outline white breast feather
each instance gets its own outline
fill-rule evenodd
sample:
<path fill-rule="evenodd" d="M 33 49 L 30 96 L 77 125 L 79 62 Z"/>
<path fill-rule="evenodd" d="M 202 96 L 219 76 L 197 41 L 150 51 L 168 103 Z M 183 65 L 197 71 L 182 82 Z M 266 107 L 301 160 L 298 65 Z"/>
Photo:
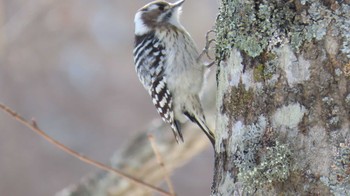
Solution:
<path fill-rule="evenodd" d="M 181 23 L 180 22 L 180 17 L 182 10 L 182 8 L 180 7 L 178 8 L 177 8 L 174 12 L 172 16 L 169 20 L 169 24 L 170 23 L 180 29 L 184 29 Z"/>

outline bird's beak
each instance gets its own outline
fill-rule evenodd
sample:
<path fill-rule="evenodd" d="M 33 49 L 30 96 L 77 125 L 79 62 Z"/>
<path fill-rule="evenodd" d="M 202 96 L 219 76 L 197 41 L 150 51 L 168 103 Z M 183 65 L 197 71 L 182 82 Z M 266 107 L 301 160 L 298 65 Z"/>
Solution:
<path fill-rule="evenodd" d="M 180 7 L 184 2 L 186 0 L 180 0 L 176 2 L 171 4 L 171 8 L 174 8 L 172 9 Z"/>

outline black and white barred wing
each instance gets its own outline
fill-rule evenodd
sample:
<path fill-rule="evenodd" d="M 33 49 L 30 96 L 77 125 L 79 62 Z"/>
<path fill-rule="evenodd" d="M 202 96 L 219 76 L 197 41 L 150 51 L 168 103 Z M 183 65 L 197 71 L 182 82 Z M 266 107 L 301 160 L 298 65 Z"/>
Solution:
<path fill-rule="evenodd" d="M 166 77 L 160 76 L 154 80 L 150 89 L 150 94 L 152 98 L 152 101 L 163 120 L 164 121 L 170 124 L 171 127 L 177 142 L 182 141 L 183 141 L 183 137 L 180 129 L 180 125 L 179 122 L 174 119 L 173 104 L 173 99 L 171 94 L 167 87 L 166 81 Z"/>
<path fill-rule="evenodd" d="M 152 84 L 152 80 L 156 77 L 163 73 L 164 69 L 165 57 L 165 49 L 163 45 L 154 35 L 154 33 L 150 33 L 142 36 L 136 36 L 135 43 L 135 47 L 133 52 L 134 54 L 134 58 L 135 68 L 139 79 L 146 89 L 149 90 Z"/>
<path fill-rule="evenodd" d="M 170 125 L 177 141 L 184 141 L 180 130 L 180 126 L 179 122 L 174 119 L 173 104 L 173 99 L 171 94 L 167 87 L 166 83 L 166 79 L 163 74 L 165 66 L 165 46 L 151 33 L 146 35 L 140 36 L 136 36 L 135 42 L 134 57 L 135 67 L 139 78 L 144 87 L 148 90 L 152 98 L 152 101 L 163 120 Z"/>

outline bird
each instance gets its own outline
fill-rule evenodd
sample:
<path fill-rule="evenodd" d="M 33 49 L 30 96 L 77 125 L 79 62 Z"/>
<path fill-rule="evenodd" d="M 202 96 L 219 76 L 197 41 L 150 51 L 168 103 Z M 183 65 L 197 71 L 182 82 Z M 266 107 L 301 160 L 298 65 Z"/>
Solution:
<path fill-rule="evenodd" d="M 170 3 L 163 0 L 156 0 L 144 6 L 137 11 L 134 18 L 135 28 L 135 37 L 133 54 L 135 67 L 138 77 L 144 87 L 149 93 L 155 106 L 163 121 L 169 124 L 178 143 L 184 141 L 181 129 L 181 124 L 189 120 L 197 124 L 209 139 L 213 146 L 215 143 L 214 133 L 208 128 L 200 101 L 199 94 L 203 85 L 205 66 L 199 59 L 199 53 L 193 39 L 180 22 L 180 17 L 184 0 L 180 0 L 174 3 Z"/>

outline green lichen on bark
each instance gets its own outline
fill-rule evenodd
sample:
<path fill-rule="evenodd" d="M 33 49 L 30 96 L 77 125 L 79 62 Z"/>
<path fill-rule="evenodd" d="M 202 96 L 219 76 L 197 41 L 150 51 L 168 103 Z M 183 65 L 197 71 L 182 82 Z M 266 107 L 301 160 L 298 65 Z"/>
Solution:
<path fill-rule="evenodd" d="M 268 51 L 274 47 L 286 43 L 290 43 L 293 49 L 297 52 L 299 48 L 305 41 L 320 40 L 325 36 L 329 25 L 333 25 L 333 29 L 332 36 L 340 36 L 343 38 L 341 51 L 350 59 L 350 6 L 343 3 L 333 2 L 329 5 L 318 0 L 301 1 L 261 0 L 263 1 L 251 0 L 242 1 L 238 0 L 222 0 L 219 14 L 216 21 L 217 37 L 217 46 L 216 46 L 218 57 L 227 57 L 233 47 L 237 48 L 252 57 L 257 57 L 264 51 Z"/>
<path fill-rule="evenodd" d="M 218 106 L 222 116 L 226 116 L 225 125 L 220 127 L 225 137 L 219 145 L 221 159 L 216 159 L 221 167 L 218 171 L 228 175 L 233 185 L 243 185 L 235 187 L 236 191 L 243 186 L 252 191 L 258 190 L 269 191 L 270 195 L 289 192 L 313 195 L 319 193 L 341 195 L 348 195 L 350 180 L 349 145 L 339 145 L 339 138 L 349 138 L 348 121 L 350 102 L 349 86 L 350 22 L 350 7 L 341 1 L 322 1 L 312 0 L 306 1 L 249 0 L 245 1 L 231 0 L 223 0 L 217 20 L 217 57 L 220 61 L 219 74 L 219 89 L 225 86 L 219 97 L 222 101 Z M 275 131 L 275 137 L 266 142 L 262 133 L 271 128 Z M 332 155 L 332 147 L 337 148 L 337 155 Z M 261 126 L 258 119 L 266 125 Z"/>
<path fill-rule="evenodd" d="M 224 99 L 225 99 L 230 102 L 230 104 L 226 104 L 224 105 L 228 107 L 221 108 L 225 111 L 222 112 L 232 112 L 228 115 L 230 116 L 234 119 L 243 118 L 241 117 L 247 118 L 249 114 L 249 111 L 251 111 L 251 107 L 253 107 L 254 94 L 253 89 L 246 90 L 244 85 L 240 82 L 237 87 L 232 87 L 230 91 L 230 92 L 224 94 Z"/>
<path fill-rule="evenodd" d="M 276 132 L 269 128 L 268 127 L 268 120 L 264 115 L 260 115 L 255 122 L 249 124 L 245 124 L 241 121 L 235 122 L 232 126 L 232 136 L 229 143 L 230 147 L 228 152 L 233 153 L 235 158 L 233 161 L 238 170 L 237 178 L 239 183 L 241 183 L 245 190 L 249 192 L 253 192 L 258 189 L 265 186 L 269 186 L 273 183 L 281 182 L 282 183 L 287 180 L 293 170 L 292 167 L 292 153 L 288 145 L 278 141 L 276 137 Z"/>
<path fill-rule="evenodd" d="M 334 195 L 349 195 L 350 193 L 350 141 L 346 141 L 345 143 L 340 143 L 338 147 L 337 148 L 336 153 L 333 160 L 333 164 L 331 168 L 331 174 L 329 178 L 323 177 L 322 180 L 326 185 L 330 187 L 331 191 Z"/>
<path fill-rule="evenodd" d="M 253 71 L 254 81 L 259 82 L 260 82 L 271 79 L 271 76 L 272 78 L 274 72 L 272 72 L 272 69 L 268 69 L 272 67 L 270 66 L 268 66 L 270 64 L 264 65 L 265 64 L 260 64 L 255 67 L 254 67 Z"/>
<path fill-rule="evenodd" d="M 258 189 L 264 186 L 268 186 L 276 182 L 282 182 L 286 180 L 289 176 L 291 171 L 291 160 L 290 158 L 291 152 L 285 144 L 281 144 L 280 142 L 276 141 L 275 145 L 271 147 L 267 147 L 263 157 L 261 157 L 261 162 L 251 168 L 242 163 L 238 165 L 239 169 L 238 179 L 243 182 L 245 187 L 248 192 L 252 193 Z"/>

